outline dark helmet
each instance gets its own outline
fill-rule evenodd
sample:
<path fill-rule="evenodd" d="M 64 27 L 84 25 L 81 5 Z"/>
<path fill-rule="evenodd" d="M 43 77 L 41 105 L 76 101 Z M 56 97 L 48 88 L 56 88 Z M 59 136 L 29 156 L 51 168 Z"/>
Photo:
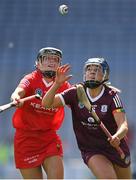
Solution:
<path fill-rule="evenodd" d="M 47 55 L 48 54 L 55 55 L 61 58 L 60 59 L 62 58 L 62 51 L 56 48 L 50 47 L 47 47 L 40 49 L 38 54 L 37 57 L 37 61 L 43 56 Z"/>
<path fill-rule="evenodd" d="M 103 58 L 92 58 L 88 59 L 85 63 L 84 68 L 84 72 L 85 72 L 88 66 L 93 64 L 96 65 L 100 65 L 102 68 L 103 74 L 103 78 L 101 82 L 96 80 L 88 80 L 87 79 L 87 82 L 85 78 L 84 81 L 85 86 L 91 88 L 91 89 L 96 88 L 105 82 L 109 80 L 109 73 L 110 69 L 109 71 L 109 66 L 105 59 Z"/>
<path fill-rule="evenodd" d="M 54 55 L 59 57 L 61 63 L 62 55 L 62 51 L 59 49 L 52 47 L 47 47 L 40 49 L 37 56 L 36 63 L 36 68 L 39 61 L 42 61 L 42 57 L 46 56 L 47 55 Z M 42 74 L 46 77 L 51 78 L 55 77 L 56 73 L 55 71 L 49 70 L 51 71 L 47 70 L 49 71 L 42 71 Z"/>

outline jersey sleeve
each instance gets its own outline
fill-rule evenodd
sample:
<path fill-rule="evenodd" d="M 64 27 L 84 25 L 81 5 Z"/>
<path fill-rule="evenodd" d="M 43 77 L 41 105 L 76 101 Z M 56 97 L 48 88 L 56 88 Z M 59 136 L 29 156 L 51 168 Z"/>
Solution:
<path fill-rule="evenodd" d="M 72 85 L 67 81 L 65 84 L 65 88 L 67 89 L 72 87 Z"/>
<path fill-rule="evenodd" d="M 57 92 L 58 93 L 60 93 L 70 88 L 71 88 L 71 84 L 70 83 L 66 81 L 59 89 Z"/>
<path fill-rule="evenodd" d="M 31 89 L 31 77 L 27 75 L 25 76 L 24 77 L 20 82 L 18 86 L 19 87 L 23 88 L 26 92 L 29 92 Z"/>
<path fill-rule="evenodd" d="M 111 108 L 113 114 L 116 112 L 125 112 L 122 101 L 121 100 L 117 93 L 114 93 L 116 94 L 112 97 L 112 101 Z"/>
<path fill-rule="evenodd" d="M 76 88 L 74 87 L 72 87 L 66 90 L 61 93 L 60 92 L 60 96 L 59 94 L 61 100 L 63 104 L 63 105 L 67 105 L 71 106 L 72 103 L 74 98 L 75 98 L 76 94 Z"/>

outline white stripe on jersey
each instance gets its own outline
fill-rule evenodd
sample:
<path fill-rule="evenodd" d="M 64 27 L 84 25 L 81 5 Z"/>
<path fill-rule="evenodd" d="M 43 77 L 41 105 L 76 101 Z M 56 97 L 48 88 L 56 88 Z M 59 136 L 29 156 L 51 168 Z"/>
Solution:
<path fill-rule="evenodd" d="M 60 97 L 60 98 L 63 105 L 63 106 L 67 105 L 65 103 L 65 101 L 62 95 L 60 94 L 57 95 Z"/>
<path fill-rule="evenodd" d="M 122 104 L 120 99 L 118 95 L 116 94 L 113 99 L 113 100 L 115 104 L 116 108 L 121 107 L 122 107 Z"/>
<path fill-rule="evenodd" d="M 25 79 L 23 79 L 20 83 L 20 84 L 24 84 L 27 88 L 30 84 L 29 80 Z"/>

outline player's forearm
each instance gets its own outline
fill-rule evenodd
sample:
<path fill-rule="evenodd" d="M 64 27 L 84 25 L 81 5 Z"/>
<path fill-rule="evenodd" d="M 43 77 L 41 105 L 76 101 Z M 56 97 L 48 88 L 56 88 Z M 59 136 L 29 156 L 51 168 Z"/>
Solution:
<path fill-rule="evenodd" d="M 53 86 L 50 88 L 44 96 L 42 100 L 42 106 L 46 107 L 47 108 L 53 107 L 53 104 L 55 99 L 55 95 L 57 91 L 60 86 L 60 84 L 59 84 L 55 82 L 54 82 Z"/>
<path fill-rule="evenodd" d="M 117 131 L 116 133 L 116 136 L 121 140 L 123 138 L 124 138 L 128 131 L 128 127 L 126 122 L 122 123 L 124 124 L 121 124 L 120 128 L 119 126 Z"/>
<path fill-rule="evenodd" d="M 14 92 L 13 92 L 11 96 L 11 100 L 19 99 L 24 97 L 25 95 L 25 90 L 21 88 L 17 87 Z"/>

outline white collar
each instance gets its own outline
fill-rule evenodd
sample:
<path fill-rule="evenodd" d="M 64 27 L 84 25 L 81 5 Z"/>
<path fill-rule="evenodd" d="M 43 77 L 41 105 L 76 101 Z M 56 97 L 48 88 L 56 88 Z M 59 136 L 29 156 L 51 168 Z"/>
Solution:
<path fill-rule="evenodd" d="M 49 82 L 47 82 L 43 77 L 42 80 L 46 87 L 50 87 L 53 83 L 53 81 Z"/>
<path fill-rule="evenodd" d="M 94 102 L 97 101 L 101 96 L 102 98 L 103 92 L 104 94 L 105 87 L 103 86 L 102 90 L 99 95 L 94 98 L 92 98 L 89 92 L 89 88 L 86 89 L 86 94 L 87 92 L 88 98 L 92 101 L 90 102 Z"/>

